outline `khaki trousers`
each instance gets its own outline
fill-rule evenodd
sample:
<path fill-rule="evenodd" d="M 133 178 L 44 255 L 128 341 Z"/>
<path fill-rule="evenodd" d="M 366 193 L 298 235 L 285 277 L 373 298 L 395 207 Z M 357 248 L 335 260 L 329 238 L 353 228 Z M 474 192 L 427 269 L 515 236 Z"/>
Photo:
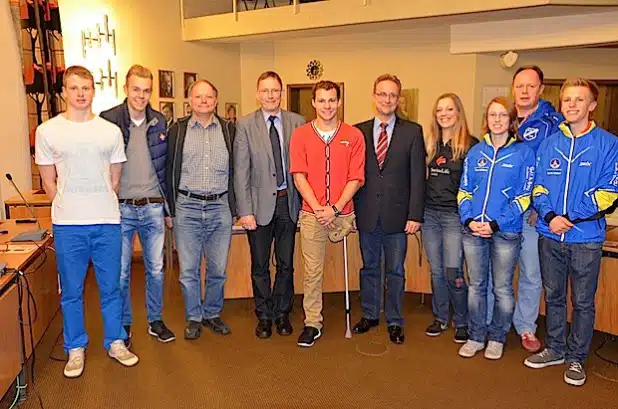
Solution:
<path fill-rule="evenodd" d="M 323 282 L 323 272 L 325 257 L 327 240 L 329 239 L 329 229 L 319 223 L 316 217 L 311 213 L 302 211 L 300 217 L 299 225 L 300 225 L 301 249 L 304 262 L 304 275 L 303 286 L 304 292 L 303 305 L 305 316 L 305 326 L 309 326 L 321 329 L 323 318 L 322 314 L 323 302 L 322 298 Z M 335 218 L 334 224 L 339 228 L 347 219 L 356 217 L 352 214 Z"/>

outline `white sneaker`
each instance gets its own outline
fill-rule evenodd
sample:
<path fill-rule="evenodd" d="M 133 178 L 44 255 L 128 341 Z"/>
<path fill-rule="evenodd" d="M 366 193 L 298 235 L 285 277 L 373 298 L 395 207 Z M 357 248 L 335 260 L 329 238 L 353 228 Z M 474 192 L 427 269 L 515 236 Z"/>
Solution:
<path fill-rule="evenodd" d="M 76 378 L 82 375 L 84 369 L 85 361 L 85 348 L 75 348 L 70 350 L 69 351 L 69 357 L 64 369 L 64 375 L 69 378 Z"/>
<path fill-rule="evenodd" d="M 112 358 L 116 359 L 120 363 L 125 366 L 129 367 L 133 366 L 139 362 L 139 358 L 127 348 L 123 340 L 117 340 L 112 343 L 108 352 L 108 355 Z"/>
<path fill-rule="evenodd" d="M 479 342 L 472 340 L 468 340 L 459 350 L 458 354 L 462 357 L 467 358 L 471 358 L 478 352 L 485 348 L 485 343 Z"/>
<path fill-rule="evenodd" d="M 489 341 L 487 345 L 487 347 L 484 354 L 485 358 L 493 360 L 497 360 L 501 358 L 503 354 L 503 344 L 499 342 L 493 341 Z"/>

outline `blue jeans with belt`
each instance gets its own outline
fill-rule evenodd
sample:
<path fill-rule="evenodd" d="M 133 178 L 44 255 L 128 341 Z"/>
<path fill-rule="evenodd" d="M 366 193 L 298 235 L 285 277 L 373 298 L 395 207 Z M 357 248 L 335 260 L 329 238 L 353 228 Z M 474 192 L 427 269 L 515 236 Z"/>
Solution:
<path fill-rule="evenodd" d="M 224 292 L 224 286 L 226 279 L 226 268 L 231 240 L 232 224 L 232 218 L 227 193 L 216 200 L 207 201 L 189 197 L 179 194 L 176 203 L 176 215 L 174 221 L 174 232 L 180 267 L 180 275 L 179 279 L 184 299 L 186 320 L 197 321 L 219 317 L 223 308 Z M 206 284 L 205 299 L 202 299 L 202 285 L 200 271 L 202 255 L 206 258 Z"/>
<path fill-rule="evenodd" d="M 449 305 L 453 306 L 454 315 L 453 317 L 455 328 L 468 327 L 468 290 L 463 271 L 463 254 L 462 227 L 457 211 L 448 211 L 426 208 L 424 214 L 424 223 L 423 228 L 424 244 L 431 267 L 432 301 L 432 307 L 435 320 L 448 325 L 450 312 Z"/>

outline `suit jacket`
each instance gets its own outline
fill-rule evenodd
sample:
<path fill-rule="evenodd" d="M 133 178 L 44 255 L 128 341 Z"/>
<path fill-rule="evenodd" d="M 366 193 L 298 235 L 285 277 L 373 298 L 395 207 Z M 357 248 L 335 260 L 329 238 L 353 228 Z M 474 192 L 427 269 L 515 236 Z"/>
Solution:
<path fill-rule="evenodd" d="M 424 209 L 425 185 L 425 149 L 422 128 L 419 124 L 398 118 L 396 120 L 382 171 L 378 166 L 373 137 L 374 118 L 356 125 L 364 135 L 366 144 L 366 152 L 365 183 L 357 193 L 354 198 L 357 226 L 359 231 L 364 232 L 374 231 L 379 219 L 381 230 L 387 233 L 403 232 L 408 220 L 422 222 Z"/>
<path fill-rule="evenodd" d="M 234 141 L 234 155 L 235 167 L 234 178 L 237 212 L 239 216 L 254 215 L 258 225 L 266 225 L 270 223 L 274 214 L 277 197 L 276 171 L 269 131 L 262 110 L 258 110 L 239 119 L 236 125 L 236 135 Z M 292 131 L 305 123 L 305 118 L 295 113 L 281 110 L 283 149 L 285 158 L 288 206 L 291 220 L 296 223 L 300 207 L 300 197 L 294 184 L 293 177 L 289 172 L 290 160 L 289 150 Z"/>
<path fill-rule="evenodd" d="M 168 165 L 167 170 L 168 202 L 170 209 L 171 216 L 175 217 L 176 200 L 179 188 L 182 165 L 184 144 L 189 120 L 192 116 L 188 116 L 178 120 L 172 124 L 168 131 Z M 226 146 L 229 153 L 228 199 L 232 216 L 236 217 L 236 209 L 234 189 L 234 172 L 233 149 L 235 130 L 234 124 L 218 116 L 217 117 L 221 125 Z"/>

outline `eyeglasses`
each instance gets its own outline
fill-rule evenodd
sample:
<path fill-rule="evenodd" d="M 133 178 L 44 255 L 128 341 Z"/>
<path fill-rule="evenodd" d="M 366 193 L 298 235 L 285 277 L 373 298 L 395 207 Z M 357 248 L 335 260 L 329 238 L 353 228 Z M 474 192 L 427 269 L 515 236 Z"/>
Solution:
<path fill-rule="evenodd" d="M 261 89 L 263 90 L 259 90 L 259 93 L 263 95 L 270 95 L 277 96 L 281 94 L 283 90 L 279 89 Z"/>
<path fill-rule="evenodd" d="M 387 99 L 391 100 L 392 99 L 398 99 L 400 95 L 392 93 L 381 92 L 379 93 L 375 93 L 376 97 L 383 100 Z"/>
<path fill-rule="evenodd" d="M 493 119 L 502 119 L 509 118 L 509 114 L 504 112 L 500 113 L 490 113 L 488 114 L 488 118 Z"/>

